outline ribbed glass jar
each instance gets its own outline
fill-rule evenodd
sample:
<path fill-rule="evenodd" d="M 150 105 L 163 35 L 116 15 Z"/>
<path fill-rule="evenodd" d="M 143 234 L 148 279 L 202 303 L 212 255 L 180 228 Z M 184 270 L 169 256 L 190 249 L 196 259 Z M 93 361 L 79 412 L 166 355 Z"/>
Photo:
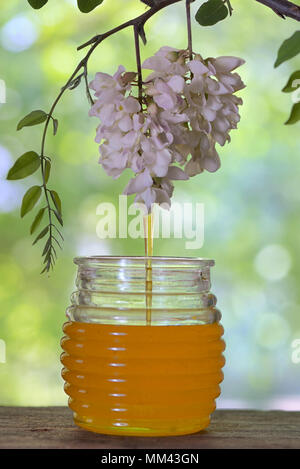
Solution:
<path fill-rule="evenodd" d="M 225 347 L 222 337 L 224 328 L 219 324 L 221 315 L 216 306 L 216 298 L 210 291 L 210 269 L 215 263 L 211 260 L 184 258 L 151 258 L 152 278 L 152 291 L 149 291 L 149 261 L 142 257 L 102 257 L 75 258 L 75 262 L 78 266 L 77 291 L 72 294 L 72 304 L 67 310 L 68 321 L 63 328 L 65 335 L 61 342 L 64 352 L 61 357 L 63 368 L 62 375 L 65 381 L 65 391 L 69 396 L 69 407 L 73 410 L 75 423 L 84 428 L 98 433 L 149 436 L 177 435 L 197 432 L 209 425 L 210 417 L 215 408 L 215 400 L 220 394 L 220 384 L 223 378 L 222 368 L 225 361 L 222 353 Z M 146 280 L 146 264 L 148 268 L 148 284 Z"/>

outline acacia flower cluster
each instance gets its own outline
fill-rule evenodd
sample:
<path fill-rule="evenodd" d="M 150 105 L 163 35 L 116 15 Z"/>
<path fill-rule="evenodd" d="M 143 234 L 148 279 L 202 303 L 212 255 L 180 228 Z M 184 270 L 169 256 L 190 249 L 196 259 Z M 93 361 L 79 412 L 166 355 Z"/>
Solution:
<path fill-rule="evenodd" d="M 174 191 L 173 180 L 188 179 L 206 170 L 212 172 L 220 168 L 220 159 L 216 149 L 217 142 L 221 146 L 230 141 L 229 131 L 236 128 L 240 119 L 239 110 L 242 100 L 234 94 L 245 86 L 240 77 L 234 70 L 245 62 L 241 59 L 234 57 L 223 57 L 203 59 L 199 54 L 194 54 L 191 61 L 187 50 L 180 50 L 169 47 L 162 47 L 154 56 L 145 60 L 143 68 L 152 71 L 144 82 L 140 99 L 136 97 L 137 81 L 135 72 L 126 72 L 122 65 L 113 76 L 98 72 L 89 87 L 95 91 L 96 100 L 89 114 L 100 118 L 100 124 L 97 129 L 96 142 L 100 144 L 100 163 L 108 175 L 118 178 L 126 168 L 130 168 L 134 175 L 123 192 L 128 195 L 136 194 L 135 201 L 144 203 L 150 212 L 152 203 L 171 205 L 170 199 Z"/>

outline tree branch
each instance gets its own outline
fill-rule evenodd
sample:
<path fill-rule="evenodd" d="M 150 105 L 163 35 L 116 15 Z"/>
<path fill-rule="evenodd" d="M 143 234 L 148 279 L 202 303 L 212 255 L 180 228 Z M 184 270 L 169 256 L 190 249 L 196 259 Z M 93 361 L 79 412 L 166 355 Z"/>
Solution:
<path fill-rule="evenodd" d="M 179 2 L 183 0 L 161 0 L 160 3 L 156 2 L 156 4 L 143 14 L 133 19 L 128 21 L 109 31 L 105 33 L 101 34 L 95 36 L 91 39 L 77 48 L 79 50 L 88 46 L 92 44 L 99 44 L 105 39 L 114 34 L 128 27 L 133 26 L 143 27 L 148 20 L 159 11 L 173 4 L 174 4 Z"/>
<path fill-rule="evenodd" d="M 270 8 L 278 15 L 284 19 L 287 17 L 289 17 L 298 21 L 300 21 L 300 6 L 298 6 L 291 2 L 287 0 L 255 0 L 258 2 Z"/>
<path fill-rule="evenodd" d="M 141 57 L 140 50 L 139 35 L 138 26 L 136 25 L 135 24 L 134 29 L 135 46 L 136 54 L 136 58 L 138 77 L 138 98 L 140 103 L 141 109 L 142 110 L 143 109 L 142 92 L 143 92 L 142 87 L 143 84 L 142 79 L 142 74 Z"/>
<path fill-rule="evenodd" d="M 188 43 L 189 59 L 192 60 L 193 58 L 192 36 L 191 19 L 191 15 L 190 6 L 191 0 L 186 0 L 186 13 L 187 23 L 188 39 Z"/>

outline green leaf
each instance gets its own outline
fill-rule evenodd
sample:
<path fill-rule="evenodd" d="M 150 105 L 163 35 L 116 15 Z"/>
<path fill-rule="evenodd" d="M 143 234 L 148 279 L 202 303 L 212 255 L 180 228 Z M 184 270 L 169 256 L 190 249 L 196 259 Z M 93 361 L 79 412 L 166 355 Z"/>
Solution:
<path fill-rule="evenodd" d="M 41 195 L 41 191 L 42 191 L 40 186 L 32 186 L 25 194 L 22 201 L 21 210 L 21 217 L 24 217 L 35 205 L 39 199 Z"/>
<path fill-rule="evenodd" d="M 28 3 L 33 7 L 31 8 L 38 9 L 39 9 L 43 7 L 48 1 L 49 0 L 28 0 Z"/>
<path fill-rule="evenodd" d="M 48 115 L 43 111 L 41 110 L 37 110 L 33 111 L 27 115 L 19 122 L 17 126 L 17 130 L 21 130 L 24 127 L 37 125 L 45 121 L 46 120 Z"/>
<path fill-rule="evenodd" d="M 196 14 L 195 18 L 198 23 L 203 26 L 210 26 L 215 24 L 224 19 L 228 16 L 228 9 L 222 0 L 209 0 L 202 4 L 198 10 Z"/>
<path fill-rule="evenodd" d="M 57 119 L 53 119 L 53 131 L 54 137 L 57 133 L 58 127 L 58 121 Z"/>
<path fill-rule="evenodd" d="M 291 125 L 297 123 L 300 119 L 300 102 L 299 102 L 295 104 L 294 105 L 292 109 L 291 112 L 289 119 L 285 122 L 285 125 Z"/>
<path fill-rule="evenodd" d="M 300 53 L 300 31 L 296 31 L 291 37 L 284 41 L 279 49 L 278 54 L 276 61 L 274 65 L 275 68 L 282 64 L 284 62 L 294 57 L 298 54 Z"/>
<path fill-rule="evenodd" d="M 282 90 L 282 92 L 289 93 L 290 93 L 296 90 L 300 87 L 300 70 L 296 71 L 290 76 L 290 77 L 286 85 L 285 86 Z"/>
<path fill-rule="evenodd" d="M 45 264 L 49 262 L 50 262 L 51 258 L 51 250 L 47 252 L 44 259 L 43 264 Z"/>
<path fill-rule="evenodd" d="M 62 227 L 63 225 L 63 221 L 61 215 L 60 216 L 59 212 L 55 211 L 52 213 L 54 213 L 57 219 L 61 225 Z"/>
<path fill-rule="evenodd" d="M 49 160 L 46 160 L 44 168 L 44 173 L 45 181 L 46 185 L 49 179 L 51 167 L 51 164 Z"/>
<path fill-rule="evenodd" d="M 80 11 L 84 13 L 88 13 L 93 10 L 99 5 L 103 3 L 103 0 L 77 0 L 78 7 Z"/>
<path fill-rule="evenodd" d="M 51 244 L 51 237 L 49 237 L 46 243 L 42 253 L 42 256 L 45 256 L 50 248 Z M 49 256 L 50 258 L 50 255 Z"/>
<path fill-rule="evenodd" d="M 35 244 L 46 235 L 49 229 L 49 226 L 46 226 L 40 233 L 36 238 L 33 243 L 33 245 Z"/>
<path fill-rule="evenodd" d="M 51 189 L 50 193 L 52 200 L 56 208 L 56 209 L 60 215 L 62 214 L 62 210 L 60 197 L 59 196 L 56 191 L 52 190 Z"/>
<path fill-rule="evenodd" d="M 46 208 L 45 206 L 44 208 L 40 209 L 35 218 L 31 226 L 30 230 L 30 234 L 33 234 L 36 229 L 37 229 L 41 222 L 45 212 Z"/>
<path fill-rule="evenodd" d="M 7 176 L 7 180 L 16 180 L 24 178 L 34 173 L 40 166 L 41 161 L 39 156 L 35 151 L 27 152 L 20 157 L 17 160 L 9 171 Z"/>
<path fill-rule="evenodd" d="M 39 273 L 41 274 L 45 273 L 47 271 L 48 272 L 50 267 L 50 263 L 48 267 L 48 265 L 44 267 L 42 271 Z"/>

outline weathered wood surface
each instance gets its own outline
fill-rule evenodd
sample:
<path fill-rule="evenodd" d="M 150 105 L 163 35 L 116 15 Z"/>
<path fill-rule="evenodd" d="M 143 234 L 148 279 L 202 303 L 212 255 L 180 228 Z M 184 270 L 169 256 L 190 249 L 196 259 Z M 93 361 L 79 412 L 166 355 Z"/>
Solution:
<path fill-rule="evenodd" d="M 79 429 L 73 424 L 71 411 L 67 408 L 63 407 L 0 407 L 0 448 L 52 448 L 69 449 L 73 448 L 116 449 L 134 449 L 138 448 L 147 449 L 191 449 L 214 448 L 300 448 L 300 412 L 237 410 L 218 410 L 213 415 L 212 422 L 207 430 L 193 435 L 172 437 L 153 437 L 149 438 L 141 437 L 123 437 L 100 435 Z"/>

